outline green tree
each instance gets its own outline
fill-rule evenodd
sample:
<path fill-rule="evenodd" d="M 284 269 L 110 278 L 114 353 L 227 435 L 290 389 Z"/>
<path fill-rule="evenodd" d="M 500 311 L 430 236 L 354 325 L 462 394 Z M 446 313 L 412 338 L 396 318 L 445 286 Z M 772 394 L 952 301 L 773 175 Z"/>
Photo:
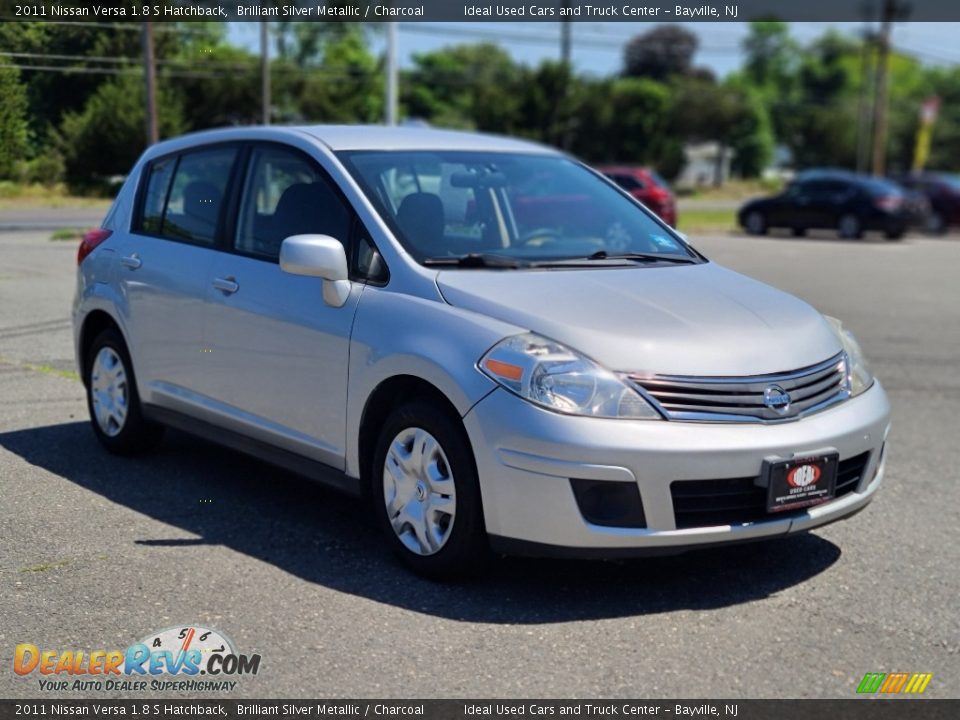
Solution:
<path fill-rule="evenodd" d="M 299 97 L 299 110 L 307 121 L 314 122 L 366 123 L 380 121 L 383 116 L 383 98 L 384 76 L 379 62 L 370 52 L 363 33 L 358 31 L 339 35 L 329 40 L 324 50 L 321 67 L 309 70 L 302 74 L 303 84 Z"/>
<path fill-rule="evenodd" d="M 712 141 L 731 148 L 734 152 L 732 166 L 735 171 L 746 176 L 757 176 L 768 163 L 773 151 L 773 138 L 767 113 L 759 94 L 736 79 L 720 84 L 682 77 L 673 84 L 674 101 L 671 125 L 682 139 L 689 141 Z"/>
<path fill-rule="evenodd" d="M 491 43 L 460 45 L 417 55 L 413 58 L 414 68 L 404 74 L 403 91 L 403 105 L 409 117 L 424 119 L 438 126 L 474 129 L 496 132 L 517 132 L 524 126 L 520 114 L 523 75 L 519 67 L 505 50 Z"/>
<path fill-rule="evenodd" d="M 762 90 L 776 90 L 783 91 L 785 85 L 793 84 L 799 67 L 800 49 L 796 42 L 790 37 L 787 23 L 776 21 L 756 21 L 750 23 L 749 33 L 742 44 L 745 55 L 743 74 L 749 83 Z"/>
<path fill-rule="evenodd" d="M 662 81 L 672 76 L 687 74 L 691 70 L 693 57 L 698 47 L 698 39 L 693 33 L 679 25 L 655 25 L 651 30 L 632 38 L 625 48 L 624 59 L 624 75 Z"/>
<path fill-rule="evenodd" d="M 175 79 L 162 77 L 157 81 L 161 90 L 178 98 L 183 110 L 184 127 L 189 130 L 196 130 L 233 125 L 252 124 L 259 122 L 261 117 L 261 87 L 259 59 L 253 56 L 246 50 L 222 44 L 198 50 L 183 48 L 178 54 L 179 59 L 188 62 L 192 75 Z"/>
<path fill-rule="evenodd" d="M 4 56 L 0 55 L 0 118 L 0 178 L 10 178 L 14 173 L 16 162 L 24 156 L 27 150 L 28 128 L 26 111 L 28 106 L 25 88 L 20 81 L 19 72 L 16 68 L 1 67 L 7 62 Z"/>
<path fill-rule="evenodd" d="M 65 160 L 67 179 L 73 186 L 80 188 L 98 187 L 108 176 L 126 174 L 145 148 L 145 122 L 144 83 L 141 74 L 130 74 L 117 77 L 101 85 L 89 99 L 81 112 L 66 113 L 59 129 L 58 144 Z M 183 133 L 184 125 L 179 98 L 168 89 L 161 89 L 157 98 L 160 137 L 167 137 Z"/>
<path fill-rule="evenodd" d="M 545 61 L 535 68 L 518 68 L 519 77 L 514 86 L 519 95 L 519 103 L 509 120 L 501 125 L 497 131 L 525 136 L 536 141 L 567 149 L 571 147 L 582 127 L 580 112 L 582 83 L 576 78 L 568 64 L 554 61 Z"/>
<path fill-rule="evenodd" d="M 730 79 L 724 86 L 737 98 L 737 106 L 728 121 L 724 142 L 730 146 L 734 152 L 731 166 L 734 173 L 742 177 L 758 177 L 769 164 L 773 156 L 775 141 L 769 114 L 762 95 L 758 90 L 749 86 L 739 84 L 735 79 Z"/>
<path fill-rule="evenodd" d="M 831 31 L 817 40 L 804 50 L 798 71 L 796 95 L 787 102 L 777 106 L 775 124 L 780 140 L 791 149 L 796 167 L 829 166 L 855 167 L 856 159 L 858 116 L 858 98 L 857 93 L 860 50 L 856 42 Z"/>

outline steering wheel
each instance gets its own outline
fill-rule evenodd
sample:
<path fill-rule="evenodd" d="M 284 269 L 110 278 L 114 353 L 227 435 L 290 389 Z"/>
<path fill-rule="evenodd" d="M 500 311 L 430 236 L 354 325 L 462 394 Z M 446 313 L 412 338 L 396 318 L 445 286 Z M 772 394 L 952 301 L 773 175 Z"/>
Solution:
<path fill-rule="evenodd" d="M 537 228 L 530 231 L 523 233 L 519 239 L 519 244 L 523 246 L 536 247 L 547 245 L 558 242 L 561 238 L 560 234 L 555 230 L 548 228 Z"/>

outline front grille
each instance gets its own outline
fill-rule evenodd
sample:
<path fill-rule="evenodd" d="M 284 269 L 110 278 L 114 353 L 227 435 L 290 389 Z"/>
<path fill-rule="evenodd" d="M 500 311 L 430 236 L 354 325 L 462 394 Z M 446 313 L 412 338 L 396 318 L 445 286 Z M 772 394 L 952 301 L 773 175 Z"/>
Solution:
<path fill-rule="evenodd" d="M 758 486 L 758 477 L 727 479 L 674 481 L 670 487 L 677 529 L 743 524 L 769 519 L 781 519 L 797 513 L 784 512 L 771 515 L 766 512 L 767 488 Z M 869 451 L 839 462 L 835 496 L 840 497 L 854 491 L 858 488 L 869 458 Z"/>
<path fill-rule="evenodd" d="M 632 383 L 654 402 L 668 419 L 711 422 L 749 422 L 787 420 L 822 409 L 849 396 L 846 355 L 841 353 L 827 361 L 795 371 L 748 377 L 704 377 L 659 375 L 647 376 L 632 374 L 627 376 Z"/>

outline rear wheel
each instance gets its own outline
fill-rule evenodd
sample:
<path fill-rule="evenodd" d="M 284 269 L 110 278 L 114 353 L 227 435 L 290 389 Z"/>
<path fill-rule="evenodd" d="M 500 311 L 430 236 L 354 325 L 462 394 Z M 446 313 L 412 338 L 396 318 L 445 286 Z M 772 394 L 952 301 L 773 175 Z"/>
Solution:
<path fill-rule="evenodd" d="M 152 448 L 161 440 L 164 428 L 149 422 L 143 418 L 132 365 L 126 346 L 118 331 L 111 328 L 103 331 L 95 338 L 88 351 L 85 363 L 87 398 L 92 427 L 98 439 L 109 452 L 121 455 L 135 454 Z"/>
<path fill-rule="evenodd" d="M 766 234 L 768 229 L 767 220 L 764 214 L 759 211 L 752 211 L 746 215 L 744 225 L 748 233 L 755 235 L 762 235 Z"/>
<path fill-rule="evenodd" d="M 928 233 L 935 234 L 941 234 L 945 233 L 947 229 L 947 225 L 945 217 L 942 213 L 936 210 L 932 210 L 926 219 L 925 226 Z"/>
<path fill-rule="evenodd" d="M 371 496 L 378 522 L 395 552 L 404 564 L 418 574 L 437 579 L 457 579 L 476 574 L 486 565 L 489 555 L 476 468 L 466 435 L 459 418 L 427 401 L 417 400 L 401 406 L 388 417 L 381 431 L 374 456 Z"/>
<path fill-rule="evenodd" d="M 795 227 L 791 230 L 794 237 L 802 237 L 806 235 L 807 229 L 804 227 Z"/>
<path fill-rule="evenodd" d="M 905 233 L 905 229 L 901 227 L 885 231 L 884 235 L 886 239 L 894 241 L 900 240 L 904 237 Z"/>
<path fill-rule="evenodd" d="M 854 239 L 862 237 L 863 231 L 862 224 L 858 216 L 852 213 L 848 213 L 840 216 L 837 227 L 839 236 L 846 239 Z"/>

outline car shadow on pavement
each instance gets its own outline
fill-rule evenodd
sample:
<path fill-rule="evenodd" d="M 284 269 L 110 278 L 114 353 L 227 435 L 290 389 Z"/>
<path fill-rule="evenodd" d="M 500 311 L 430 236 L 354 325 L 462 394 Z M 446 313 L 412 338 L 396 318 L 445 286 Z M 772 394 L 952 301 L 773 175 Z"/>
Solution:
<path fill-rule="evenodd" d="M 85 421 L 0 433 L 0 447 L 39 467 L 132 510 L 192 534 L 197 537 L 117 537 L 115 542 L 139 545 L 157 553 L 176 553 L 181 546 L 222 545 L 273 565 L 303 580 L 413 611 L 455 620 L 495 623 L 532 624 L 645 615 L 684 609 L 701 610 L 730 606 L 766 598 L 824 572 L 840 558 L 841 550 L 831 542 L 810 534 L 763 543 L 736 545 L 674 556 L 615 562 L 544 560 L 505 558 L 494 562 L 489 573 L 472 583 L 442 585 L 413 577 L 390 556 L 363 503 L 233 451 L 172 431 L 155 453 L 139 458 L 114 458 L 99 446 Z"/>

